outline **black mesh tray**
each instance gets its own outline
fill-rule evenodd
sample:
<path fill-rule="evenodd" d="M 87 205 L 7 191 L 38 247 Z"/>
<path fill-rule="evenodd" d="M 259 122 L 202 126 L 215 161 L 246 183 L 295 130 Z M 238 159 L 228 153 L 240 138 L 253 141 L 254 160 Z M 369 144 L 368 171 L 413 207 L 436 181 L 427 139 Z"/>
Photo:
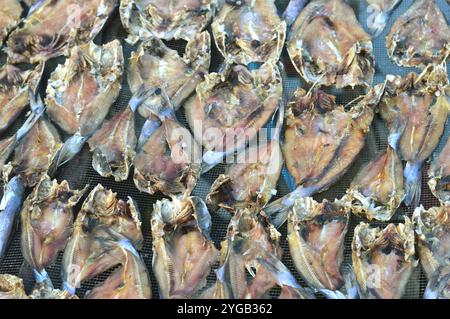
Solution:
<path fill-rule="evenodd" d="M 92 156 L 86 146 L 71 162 L 59 169 L 55 177 L 60 181 L 66 179 L 73 188 L 81 188 L 89 184 L 90 190 L 100 183 L 118 193 L 119 198 L 126 199 L 129 195 L 138 203 L 142 216 L 142 229 L 145 239 L 144 247 L 141 252 L 150 274 L 154 299 L 159 297 L 156 280 L 152 271 L 152 242 L 149 222 L 153 205 L 161 196 L 152 196 L 138 191 L 135 187 L 131 176 L 127 181 L 117 183 L 112 179 L 102 178 L 91 168 Z M 355 163 L 339 182 L 327 191 L 313 197 L 317 200 L 339 198 L 343 196 L 353 178 L 360 168 L 378 153 L 387 148 L 387 131 L 383 122 L 377 115 L 366 138 L 366 145 Z M 404 0 L 394 12 L 384 32 L 373 41 L 376 64 L 375 84 L 383 82 L 387 74 L 405 75 L 414 70 L 395 66 L 388 58 L 384 39 L 392 24 L 411 4 L 413 0 Z M 34 284 L 34 277 L 29 267 L 25 265 L 20 246 L 20 231 L 16 230 L 5 257 L 0 265 L 0 273 L 7 273 L 23 277 L 27 291 L 31 290 Z M 125 42 L 127 35 L 121 24 L 117 9 L 108 22 L 102 34 L 96 39 L 95 43 L 106 43 L 114 39 L 120 39 L 123 45 L 126 64 L 132 51 L 136 49 Z M 281 60 L 284 65 L 283 83 L 285 99 L 289 100 L 298 87 L 304 85 L 290 63 L 286 50 L 284 50 Z M 412 276 L 407 288 L 404 298 L 422 298 L 427 281 L 420 264 Z M 218 248 L 225 236 L 230 217 L 228 213 L 222 210 L 212 216 L 213 220 L 212 237 Z M 205 198 L 215 178 L 224 171 L 224 165 L 219 165 L 201 177 L 193 194 Z M 423 173 L 421 203 L 426 209 L 440 204 L 431 193 L 427 185 L 427 174 L 429 163 L 424 166 Z M 126 107 L 131 96 L 125 73 L 121 94 L 111 109 L 109 118 Z M 282 234 L 281 245 L 284 251 L 283 261 L 301 284 L 305 285 L 295 268 L 290 257 L 286 236 L 286 224 L 280 230 Z M 344 264 L 351 264 L 351 244 L 354 228 L 362 219 L 351 215 L 349 231 L 345 241 Z M 347 1 L 354 9 L 361 24 L 366 28 L 366 1 L 351 0 Z M 61 252 L 55 264 L 47 269 L 55 287 L 61 287 Z M 77 291 L 78 296 L 83 297 L 86 292 L 107 278 L 110 273 L 104 273 L 84 283 Z M 364 92 L 356 89 L 339 92 L 336 102 L 346 104 Z M 64 58 L 57 58 L 48 62 L 44 76 L 44 83 L 46 83 L 51 73 L 57 65 L 64 62 Z M 402 205 L 391 221 L 395 223 L 403 221 L 403 215 L 411 216 L 413 210 Z M 213 47 L 211 66 L 211 71 L 216 71 L 222 61 L 220 53 Z M 284 178 L 279 178 L 277 198 L 289 192 L 289 188 Z M 446 16 L 448 22 L 450 19 L 450 7 L 445 0 L 436 0 L 437 3 Z M 184 51 L 184 43 L 180 41 L 169 41 L 168 46 L 179 51 L 181 55 Z M 11 135 L 23 124 L 24 118 L 20 118 L 5 136 Z M 275 1 L 281 13 L 289 2 L 287 0 Z M 444 137 L 437 150 L 443 147 L 444 142 L 450 133 L 450 123 L 447 124 Z M 177 115 L 182 124 L 187 124 L 182 109 Z M 267 297 L 277 297 L 280 291 L 275 287 Z M 137 128 L 142 127 L 144 120 L 137 115 Z M 215 277 L 212 272 L 208 278 L 208 286 L 214 282 Z M 372 222 L 373 226 L 384 226 L 388 223 Z M 6 54 L 0 53 L 0 62 L 4 63 Z M 75 209 L 76 213 L 81 206 L 81 202 Z M 41 92 L 43 97 L 46 92 Z"/>

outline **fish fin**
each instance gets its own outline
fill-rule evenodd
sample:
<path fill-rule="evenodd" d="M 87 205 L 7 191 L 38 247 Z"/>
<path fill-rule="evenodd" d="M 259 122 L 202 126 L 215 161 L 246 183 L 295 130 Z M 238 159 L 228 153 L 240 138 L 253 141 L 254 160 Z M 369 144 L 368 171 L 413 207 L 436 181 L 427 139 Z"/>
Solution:
<path fill-rule="evenodd" d="M 408 206 L 416 207 L 419 205 L 421 194 L 421 185 L 422 179 L 421 172 L 422 162 L 417 163 L 413 163 L 407 162 L 404 170 L 405 186 L 405 194 L 404 203 Z"/>

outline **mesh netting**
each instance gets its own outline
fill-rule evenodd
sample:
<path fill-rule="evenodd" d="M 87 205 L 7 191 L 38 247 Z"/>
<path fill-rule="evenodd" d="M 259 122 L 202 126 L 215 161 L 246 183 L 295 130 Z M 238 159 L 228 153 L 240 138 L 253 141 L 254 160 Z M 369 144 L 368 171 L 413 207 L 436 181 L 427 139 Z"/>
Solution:
<path fill-rule="evenodd" d="M 113 179 L 102 178 L 91 168 L 92 158 L 86 146 L 71 162 L 59 169 L 56 177 L 59 181 L 67 179 L 72 188 L 81 188 L 89 184 L 90 190 L 100 183 L 118 193 L 118 197 L 124 199 L 130 196 L 138 203 L 142 217 L 142 229 L 145 241 L 141 254 L 148 268 L 152 282 L 153 297 L 158 297 L 157 284 L 151 268 L 152 254 L 152 243 L 149 222 L 153 203 L 162 197 L 158 195 L 153 196 L 139 192 L 135 187 L 131 177 L 126 181 L 117 184 Z M 355 163 L 339 182 L 327 191 L 314 196 L 316 200 L 340 198 L 344 195 L 353 178 L 360 168 L 379 152 L 387 148 L 387 131 L 381 119 L 377 116 L 367 137 L 366 145 Z M 413 0 L 405 0 L 394 12 L 384 32 L 373 41 L 377 65 L 374 84 L 384 81 L 387 74 L 396 74 L 405 75 L 412 70 L 397 67 L 389 60 L 385 46 L 384 39 L 394 20 L 410 6 Z M 17 229 L 5 257 L 0 265 L 0 273 L 7 273 L 17 275 L 23 278 L 27 290 L 31 290 L 34 284 L 34 278 L 30 269 L 25 265 L 20 246 L 20 233 Z M 117 9 L 106 26 L 103 33 L 96 39 L 96 43 L 106 43 L 116 38 L 122 41 L 125 59 L 128 62 L 131 52 L 137 48 L 129 45 L 124 41 L 127 35 L 121 24 Z M 285 66 L 284 82 L 285 98 L 290 99 L 297 88 L 304 84 L 299 78 L 289 60 L 285 49 L 282 56 L 282 61 Z M 410 279 L 404 298 L 421 298 L 427 282 L 420 265 Z M 218 248 L 225 236 L 230 217 L 228 213 L 221 211 L 213 215 L 212 237 Z M 193 194 L 204 198 L 218 175 L 224 172 L 224 165 L 219 165 L 201 177 Z M 125 73 L 121 94 L 111 109 L 109 117 L 123 110 L 127 105 L 131 96 Z M 429 190 L 427 184 L 428 163 L 423 168 L 423 182 L 421 204 L 428 208 L 439 204 Z M 286 237 L 286 224 L 281 228 L 282 238 L 281 245 L 284 251 L 283 262 L 293 273 L 301 284 L 306 285 L 298 274 L 289 255 Z M 351 264 L 351 244 L 354 228 L 362 219 L 352 215 L 348 234 L 345 241 L 344 264 Z M 47 269 L 55 287 L 61 286 L 61 268 L 62 254 L 60 254 L 55 264 Z M 82 296 L 96 285 L 106 279 L 109 273 L 105 273 L 82 284 L 81 288 L 77 290 L 77 295 Z M 366 1 L 349 0 L 364 28 L 366 19 Z M 351 91 L 347 90 L 338 94 L 337 102 L 345 105 L 363 92 L 357 90 Z M 64 62 L 64 58 L 58 58 L 48 62 L 44 76 L 44 84 L 57 65 Z M 405 214 L 411 216 L 412 210 L 402 205 L 391 221 L 401 223 Z M 213 49 L 211 71 L 215 71 L 223 60 L 215 47 Z M 289 188 L 282 177 L 278 184 L 277 198 L 287 193 Z M 181 55 L 184 51 L 184 42 L 172 41 L 167 43 L 172 48 L 178 50 Z M 444 0 L 438 0 L 437 3 L 450 21 L 449 5 Z M 11 135 L 23 122 L 25 118 L 20 118 L 6 135 Z M 447 123 L 446 134 L 438 148 L 440 151 L 450 131 L 450 125 Z M 282 0 L 276 2 L 281 13 L 288 1 Z M 177 114 L 181 123 L 187 125 L 182 109 Z M 137 116 L 137 128 L 141 127 L 144 121 L 141 117 Z M 280 291 L 274 288 L 270 293 L 270 297 L 276 297 Z M 208 278 L 208 286 L 214 282 L 215 277 L 212 273 Z M 5 62 L 5 54 L 1 52 L 0 62 Z M 375 226 L 383 226 L 387 223 L 371 223 Z M 74 209 L 78 212 L 81 203 Z"/>

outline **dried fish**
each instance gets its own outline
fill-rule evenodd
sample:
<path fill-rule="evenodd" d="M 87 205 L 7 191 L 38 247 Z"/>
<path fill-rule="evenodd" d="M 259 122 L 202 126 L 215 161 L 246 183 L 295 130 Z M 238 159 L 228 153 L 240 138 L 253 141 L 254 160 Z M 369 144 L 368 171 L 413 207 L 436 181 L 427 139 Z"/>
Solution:
<path fill-rule="evenodd" d="M 365 135 L 369 131 L 374 115 L 374 109 L 378 104 L 383 91 L 383 85 L 377 85 L 364 96 L 359 97 L 360 101 L 348 110 L 343 106 L 336 106 L 335 97 L 319 90 L 306 92 L 302 89 L 297 90 L 295 94 L 295 101 L 289 104 L 286 114 L 285 142 L 283 150 L 287 168 L 289 172 L 294 178 L 297 188 L 292 192 L 266 206 L 264 210 L 270 217 L 273 224 L 278 227 L 286 221 L 289 209 L 293 204 L 295 199 L 310 196 L 328 189 L 344 175 L 365 145 Z"/>
<path fill-rule="evenodd" d="M 138 151 L 134 163 L 135 167 L 134 182 L 137 188 L 141 191 L 153 194 L 159 191 L 169 196 L 178 194 L 189 195 L 195 187 L 200 174 L 201 152 L 201 148 L 197 143 L 189 131 L 180 124 L 176 118 L 173 107 L 170 100 L 164 90 L 161 90 L 161 94 L 165 96 L 166 102 L 169 105 L 167 109 L 158 114 L 159 119 L 153 120 L 147 120 L 143 127 L 139 143 Z"/>
<path fill-rule="evenodd" d="M 282 100 L 282 79 L 277 65 L 271 62 L 266 62 L 257 69 L 250 70 L 242 65 L 227 65 L 223 73 L 211 73 L 205 77 L 205 81 L 199 84 L 196 90 L 197 94 L 187 101 L 184 105 L 188 122 L 194 134 L 195 139 L 205 147 L 205 153 L 202 160 L 208 165 L 213 166 L 222 161 L 223 157 L 245 147 L 246 143 L 254 138 L 261 127 L 265 124 L 278 108 Z"/>
<path fill-rule="evenodd" d="M 428 173 L 429 177 L 428 185 L 435 196 L 442 202 L 446 202 L 450 203 L 450 143 L 450 136 L 447 140 L 446 144 L 440 153 L 440 154 L 435 157 L 432 162 Z"/>
<path fill-rule="evenodd" d="M 122 250 L 124 260 L 121 262 L 121 266 L 117 269 L 103 282 L 87 293 L 85 297 L 87 299 L 151 299 L 151 286 L 147 269 L 143 260 L 130 241 L 119 234 L 115 234 L 116 238 L 111 244 L 113 250 L 115 246 Z"/>
<path fill-rule="evenodd" d="M 310 287 L 320 290 L 325 289 L 334 291 L 340 289 L 344 284 L 344 279 L 341 273 L 341 267 L 344 255 L 344 240 L 348 229 L 349 217 L 349 209 L 344 201 L 338 200 L 331 202 L 325 200 L 320 204 L 310 197 L 297 199 L 290 211 L 288 219 L 288 235 L 287 237 L 292 258 L 297 269 Z"/>
<path fill-rule="evenodd" d="M 28 133 L 19 143 L 15 150 L 13 159 L 10 164 L 16 175 L 22 175 L 25 187 L 33 187 L 40 181 L 42 177 L 48 173 L 51 165 L 62 145 L 59 134 L 54 126 L 45 118 L 39 118 Z"/>
<path fill-rule="evenodd" d="M 59 65 L 52 74 L 48 82 L 46 102 L 48 114 L 52 119 L 65 133 L 72 135 L 64 144 L 54 164 L 56 168 L 71 160 L 81 149 L 86 141 L 102 123 L 107 115 L 111 106 L 120 93 L 124 61 L 121 44 L 117 39 L 109 43 L 99 46 L 91 42 L 71 49 L 70 55 L 64 64 Z"/>
<path fill-rule="evenodd" d="M 402 0 L 367 0 L 368 6 L 366 10 L 368 16 L 367 19 L 367 26 L 369 30 L 373 37 L 378 37 L 383 31 L 393 11 L 399 4 Z"/>
<path fill-rule="evenodd" d="M 221 266 L 216 272 L 218 279 L 216 286 L 222 289 L 221 293 L 216 294 L 216 296 L 227 296 L 230 298 L 249 298 L 251 299 L 262 298 L 269 290 L 277 285 L 282 288 L 287 286 L 293 289 L 298 289 L 303 294 L 308 294 L 296 281 L 292 274 L 280 260 L 282 253 L 279 243 L 281 234 L 270 224 L 265 216 L 244 209 L 237 211 L 232 218 L 229 225 L 226 239 L 222 242 L 221 253 Z"/>
<path fill-rule="evenodd" d="M 34 271 L 37 283 L 50 280 L 45 270 L 49 266 L 53 264 L 57 256 L 65 247 L 72 230 L 73 220 L 74 218 L 73 209 L 85 191 L 72 190 L 67 181 L 63 181 L 59 184 L 56 180 L 52 180 L 45 174 L 24 202 L 21 214 L 21 239 L 22 251 L 24 258 Z"/>
<path fill-rule="evenodd" d="M 310 0 L 290 0 L 283 14 L 283 18 L 284 18 L 288 27 L 288 28 L 294 23 L 302 9 L 304 8 L 309 1 Z"/>
<path fill-rule="evenodd" d="M 422 205 L 414 210 L 413 218 L 415 225 L 415 230 L 418 241 L 417 246 L 421 264 L 429 281 L 440 266 L 446 267 L 450 265 L 450 206 L 446 205 L 442 205 L 439 207 L 433 207 L 428 210 L 425 210 Z"/>
<path fill-rule="evenodd" d="M 206 284 L 206 279 L 210 272 L 212 265 L 218 260 L 218 252 L 210 238 L 211 218 L 204 201 L 197 197 L 188 197 L 180 198 L 172 197 L 172 200 L 163 199 L 154 204 L 151 222 L 153 242 L 153 270 L 159 284 L 160 296 L 164 298 L 189 298 L 195 296 Z"/>
<path fill-rule="evenodd" d="M 3 42 L 11 31 L 20 23 L 20 20 L 23 10 L 19 0 L 1 0 L 0 3 L 0 47 L 3 47 Z"/>
<path fill-rule="evenodd" d="M 198 83 L 202 81 L 204 74 L 207 74 L 210 66 L 211 42 L 209 32 L 205 31 L 196 35 L 187 44 L 183 57 L 180 57 L 177 51 L 170 49 L 160 40 L 156 38 L 151 38 L 147 41 L 142 43 L 137 50 L 131 54 L 128 72 L 128 82 L 132 94 L 136 94 L 143 85 L 149 90 L 159 89 L 156 93 L 149 96 L 139 109 L 139 113 L 145 118 L 150 118 L 152 114 L 158 114 L 167 107 L 165 100 L 160 91 L 164 89 L 174 108 L 178 109 L 183 101 L 193 93 Z"/>
<path fill-rule="evenodd" d="M 401 299 L 411 275 L 418 262 L 415 258 L 414 239 L 414 232 L 413 225 L 410 219 L 405 216 L 405 223 L 396 225 L 390 223 L 385 229 L 373 228 L 368 224 L 362 222 L 355 228 L 355 232 L 352 244 L 352 259 L 358 285 L 359 296 L 363 299 Z"/>
<path fill-rule="evenodd" d="M 25 291 L 22 279 L 12 275 L 6 274 L 0 274 L 0 299 L 29 299 Z"/>
<path fill-rule="evenodd" d="M 450 266 L 444 266 L 446 267 L 441 266 L 434 272 L 429 281 L 426 288 L 424 295 L 424 299 L 450 299 Z"/>
<path fill-rule="evenodd" d="M 393 25 L 386 39 L 386 43 L 389 57 L 399 66 L 424 68 L 430 63 L 438 64 L 446 60 L 450 52 L 450 29 L 445 17 L 437 5 L 434 0 L 416 0 L 411 6 L 403 15 L 401 15 Z"/>
<path fill-rule="evenodd" d="M 97 34 L 101 31 L 109 16 L 117 4 L 118 0 L 88 0 L 84 1 L 70 0 L 47 0 L 41 1 L 31 10 L 31 14 L 25 19 L 24 24 L 21 28 L 15 30 L 10 36 L 8 42 L 8 61 L 13 64 L 18 63 L 36 63 L 47 60 L 54 57 L 68 54 L 70 48 L 75 45 L 88 42 L 94 39 Z"/>
<path fill-rule="evenodd" d="M 3 197 L 0 202 L 0 262 L 5 255 L 12 233 L 14 229 L 14 225 L 17 221 L 16 217 L 20 212 L 24 195 L 24 191 L 23 179 L 19 176 L 14 177 L 8 181 L 8 176 L 3 176 L 4 186 Z M 0 295 L 2 290 L 0 289 Z"/>
<path fill-rule="evenodd" d="M 43 65 L 38 65 L 34 71 L 24 71 L 12 65 L 6 65 L 0 69 L 0 134 L 7 130 L 13 123 L 23 112 L 29 103 L 29 90 L 35 91 L 42 75 Z"/>
<path fill-rule="evenodd" d="M 224 174 L 219 175 L 211 187 L 210 191 L 206 198 L 206 203 L 216 211 L 220 206 L 233 212 L 237 209 L 254 207 L 257 212 L 264 207 L 277 192 L 277 183 L 280 176 L 283 163 L 283 157 L 279 140 L 283 124 L 284 114 L 284 105 L 281 105 L 278 115 L 277 126 L 274 131 L 272 140 L 264 141 L 261 135 L 258 142 L 238 154 L 237 162 L 228 166 Z"/>
<path fill-rule="evenodd" d="M 404 172 L 405 186 L 405 204 L 416 207 L 419 203 L 421 191 L 421 168 L 423 163 L 432 153 L 438 144 L 443 133 L 445 124 L 450 108 L 450 98 L 446 90 L 450 93 L 446 71 L 442 65 L 438 66 L 431 65 L 421 73 L 423 74 L 410 73 L 405 79 L 399 76 L 388 76 L 385 93 L 379 107 L 380 113 L 387 124 L 390 135 L 389 140 L 399 140 L 399 153 L 402 159 L 407 162 Z"/>
<path fill-rule="evenodd" d="M 137 144 L 137 140 L 135 130 L 135 113 L 137 109 L 144 101 L 148 93 L 141 90 L 131 99 L 126 109 L 114 116 L 103 124 L 99 130 L 88 140 L 91 152 L 93 152 L 93 160 L 92 164 L 94 169 L 103 177 L 108 177 L 113 176 L 116 182 L 127 180 L 131 164 L 134 160 L 136 154 L 135 149 Z"/>
<path fill-rule="evenodd" d="M 250 0 L 242 0 L 238 1 L 225 1 L 212 25 L 212 30 L 217 47 L 227 61 L 245 65 L 254 62 L 278 61 L 284 46 L 286 35 L 286 22 L 281 20 L 278 15 L 274 0 L 262 0 L 258 1 Z"/>
<path fill-rule="evenodd" d="M 387 150 L 379 154 L 358 172 L 347 192 L 346 200 L 351 202 L 351 208 L 353 213 L 363 216 L 370 220 L 375 219 L 381 221 L 387 221 L 391 219 L 400 205 L 404 197 L 403 178 L 403 165 L 395 149 L 388 145 Z"/>
<path fill-rule="evenodd" d="M 301 76 L 309 83 L 315 83 L 328 86 L 333 85 L 340 88 L 349 86 L 353 87 L 358 85 L 370 87 L 373 79 L 375 63 L 372 44 L 370 35 L 366 33 L 360 25 L 351 7 L 342 0 L 317 0 L 311 2 L 301 11 L 293 25 L 287 39 L 287 50 L 294 66 Z"/>
<path fill-rule="evenodd" d="M 98 185 L 89 195 L 85 201 L 74 223 L 73 232 L 64 252 L 62 271 L 63 289 L 73 294 L 82 282 L 95 276 L 124 262 L 124 253 L 120 245 L 109 244 L 117 237 L 116 232 L 128 239 L 136 249 L 142 249 L 143 238 L 139 213 L 131 197 L 127 203 L 116 198 L 116 194 Z"/>
<path fill-rule="evenodd" d="M 146 40 L 153 36 L 164 40 L 181 39 L 188 41 L 192 40 L 198 33 L 205 29 L 214 15 L 220 0 L 170 0 L 169 2 L 166 0 L 122 0 L 120 3 L 120 16 L 123 26 L 130 34 L 127 41 L 133 44 L 140 40 Z"/>
<path fill-rule="evenodd" d="M 31 299 L 47 299 L 45 300 L 52 299 L 80 299 L 75 295 L 68 293 L 70 292 L 60 290 L 58 289 L 54 289 L 50 286 L 44 285 L 38 285 L 38 287 L 34 289 L 29 297 Z"/>

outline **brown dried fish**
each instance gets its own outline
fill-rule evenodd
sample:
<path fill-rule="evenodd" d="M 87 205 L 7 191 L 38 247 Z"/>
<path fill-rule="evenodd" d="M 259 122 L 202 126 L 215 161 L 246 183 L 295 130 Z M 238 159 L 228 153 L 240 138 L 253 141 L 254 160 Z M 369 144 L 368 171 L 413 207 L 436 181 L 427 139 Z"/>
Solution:
<path fill-rule="evenodd" d="M 349 217 L 349 209 L 344 201 L 336 200 L 333 202 L 324 201 L 320 204 L 310 197 L 297 199 L 290 211 L 288 219 L 288 233 L 287 237 L 292 258 L 297 269 L 310 287 L 317 289 L 327 289 L 333 291 L 340 289 L 344 283 L 344 279 L 341 273 L 341 267 L 344 255 L 344 240 L 348 229 Z"/>
<path fill-rule="evenodd" d="M 400 205 L 404 197 L 403 178 L 403 165 L 395 149 L 388 145 L 387 151 L 383 152 L 379 154 L 362 168 L 352 182 L 347 192 L 346 200 L 351 202 L 351 208 L 353 213 L 363 216 L 370 220 L 375 219 L 381 221 L 387 221 L 391 219 Z"/>
<path fill-rule="evenodd" d="M 415 258 L 414 239 L 414 232 L 413 225 L 409 218 L 405 217 L 405 223 L 396 225 L 390 223 L 385 229 L 373 228 L 368 224 L 362 222 L 355 228 L 355 232 L 352 244 L 352 259 L 358 285 L 359 296 L 363 299 L 400 299 L 405 291 L 406 286 L 414 269 L 418 262 Z"/>
<path fill-rule="evenodd" d="M 207 26 L 214 15 L 220 0 L 122 0 L 120 3 L 120 15 L 123 27 L 130 33 L 128 40 L 131 43 L 135 43 L 139 40 L 146 40 L 153 36 L 164 40 L 181 39 L 190 41 Z"/>
<path fill-rule="evenodd" d="M 140 191 L 153 194 L 159 191 L 169 196 L 177 194 L 189 195 L 195 187 L 200 174 L 201 152 L 201 148 L 197 143 L 189 131 L 178 122 L 172 108 L 167 110 L 170 112 L 167 116 L 160 116 L 160 120 L 148 120 L 144 126 L 141 136 L 148 136 L 147 140 L 144 139 L 143 144 L 139 146 L 135 161 L 134 183 Z"/>
<path fill-rule="evenodd" d="M 204 74 L 208 73 L 210 65 L 211 43 L 209 32 L 205 31 L 196 35 L 187 44 L 183 57 L 180 57 L 177 51 L 170 49 L 160 40 L 153 37 L 140 45 L 137 51 L 132 53 L 130 59 L 128 73 L 128 82 L 132 94 L 136 94 L 143 85 L 149 90 L 154 89 L 164 89 L 171 102 L 172 106 L 176 109 L 180 108 L 181 103 L 193 93 L 198 83 L 202 81 Z M 153 114 L 157 114 L 167 107 L 166 102 L 162 94 L 151 94 L 139 108 L 139 113 L 145 118 L 149 118 Z"/>
<path fill-rule="evenodd" d="M 44 0 L 39 3 L 25 20 L 24 25 L 20 28 L 15 30 L 10 36 L 8 42 L 8 61 L 13 64 L 18 63 L 37 63 L 58 56 L 68 54 L 69 49 L 74 45 L 88 42 L 94 39 L 97 34 L 101 31 L 109 16 L 117 4 L 118 0 L 88 0 L 84 1 L 70 0 Z"/>
<path fill-rule="evenodd" d="M 24 185 L 28 187 L 33 187 L 40 181 L 43 176 L 47 174 L 52 163 L 62 145 L 59 134 L 54 126 L 45 118 L 39 118 L 28 133 L 19 143 L 15 150 L 13 159 L 10 164 L 16 175 L 21 175 L 24 181 Z"/>
<path fill-rule="evenodd" d="M 277 9 L 274 0 L 262 0 L 258 1 L 250 0 L 225 1 L 212 25 L 212 30 L 217 47 L 227 61 L 245 65 L 254 62 L 278 61 L 284 46 L 286 34 L 286 22 L 281 20 L 277 13 Z"/>
<path fill-rule="evenodd" d="M 372 44 L 370 35 L 366 33 L 360 25 L 351 7 L 342 0 L 317 0 L 311 2 L 301 11 L 292 27 L 287 40 L 287 49 L 293 64 L 301 76 L 309 83 L 315 83 L 328 86 L 333 85 L 339 88 L 360 85 L 369 87 L 373 81 L 375 60 L 372 51 Z"/>
<path fill-rule="evenodd" d="M 73 209 L 85 191 L 71 190 L 67 181 L 59 183 L 55 180 L 52 181 L 48 176 L 44 175 L 23 204 L 21 215 L 21 228 L 22 226 L 21 238 L 22 252 L 25 260 L 32 268 L 35 274 L 37 283 L 50 280 L 44 268 L 53 264 L 57 256 L 65 247 L 72 230 L 74 216 Z"/>
<path fill-rule="evenodd" d="M 25 291 L 22 279 L 12 275 L 6 274 L 0 274 L 0 299 L 29 299 Z"/>
<path fill-rule="evenodd" d="M 128 239 L 136 249 L 142 248 L 143 238 L 139 213 L 131 197 L 127 203 L 116 198 L 116 194 L 99 185 L 89 194 L 75 220 L 73 232 L 64 252 L 62 271 L 63 289 L 73 294 L 82 282 L 95 276 L 124 262 L 123 248 L 119 245 L 111 245 L 118 233 Z"/>
<path fill-rule="evenodd" d="M 364 96 L 360 96 L 360 101 L 348 110 L 343 106 L 336 106 L 335 97 L 319 90 L 306 92 L 302 89 L 297 90 L 295 94 L 295 101 L 290 103 L 286 115 L 285 141 L 283 149 L 287 169 L 294 179 L 297 187 L 293 192 L 267 205 L 263 210 L 270 216 L 273 224 L 278 227 L 286 221 L 289 209 L 296 198 L 306 197 L 326 190 L 341 178 L 350 167 L 365 145 L 365 135 L 369 131 L 374 115 L 374 109 L 378 104 L 383 91 L 383 85 L 377 85 Z"/>
<path fill-rule="evenodd" d="M 227 65 L 223 73 L 211 73 L 205 77 L 205 81 L 199 84 L 196 90 L 197 94 L 187 101 L 184 105 L 188 122 L 194 134 L 195 139 L 205 147 L 205 153 L 202 160 L 208 165 L 213 166 L 222 161 L 223 157 L 245 147 L 246 143 L 254 138 L 260 129 L 269 119 L 279 106 L 282 100 L 282 80 L 278 67 L 273 62 L 266 62 L 257 69 L 250 70 L 242 65 Z"/>
<path fill-rule="evenodd" d="M 0 47 L 3 47 L 3 42 L 6 38 L 12 29 L 13 30 L 20 22 L 20 20 L 23 10 L 19 0 L 1 0 L 0 3 Z"/>
<path fill-rule="evenodd" d="M 368 16 L 367 19 L 367 26 L 371 34 L 375 37 L 379 36 L 383 31 L 390 17 L 392 12 L 399 4 L 402 0 L 366 0 L 368 6 L 366 10 Z"/>
<path fill-rule="evenodd" d="M 435 196 L 442 202 L 446 202 L 450 203 L 450 136 L 447 140 L 446 144 L 440 153 L 433 160 L 431 164 L 430 169 L 428 173 L 429 177 L 428 185 Z"/>
<path fill-rule="evenodd" d="M 284 118 L 284 105 L 280 106 L 277 125 L 273 133 L 273 138 L 269 141 L 263 141 L 264 136 L 259 135 L 259 142 L 253 145 L 239 153 L 236 163 L 229 165 L 226 169 L 225 174 L 219 175 L 212 185 L 209 193 L 206 198 L 206 203 L 216 211 L 220 206 L 233 212 L 238 209 L 247 207 L 248 208 L 253 207 L 257 212 L 264 207 L 277 192 L 277 183 L 280 176 L 283 163 L 283 157 L 279 140 Z"/>
<path fill-rule="evenodd" d="M 286 267 L 280 260 L 282 253 L 279 243 L 281 234 L 270 224 L 265 216 L 244 209 L 237 211 L 232 218 L 229 225 L 226 239 L 222 242 L 221 253 L 221 266 L 216 272 L 218 279 L 215 288 L 221 288 L 222 292 L 216 291 L 216 296 L 227 296 L 234 299 L 245 298 L 255 299 L 263 297 L 269 290 L 277 285 L 282 288 L 287 286 L 293 289 L 297 289 L 306 295 L 309 293 L 304 291 Z"/>
<path fill-rule="evenodd" d="M 60 166 L 69 161 L 80 151 L 85 142 L 103 122 L 108 113 L 111 106 L 117 98 L 120 92 L 124 61 L 121 44 L 117 39 L 109 43 L 98 46 L 92 42 L 72 48 L 69 57 L 64 64 L 60 64 L 52 74 L 48 82 L 46 102 L 48 114 L 52 119 L 65 133 L 72 135 L 65 143 L 58 155 L 55 166 Z"/>
<path fill-rule="evenodd" d="M 18 117 L 22 114 L 29 102 L 29 90 L 35 91 L 38 83 L 42 75 L 43 65 L 38 65 L 34 71 L 24 71 L 12 65 L 6 65 L 0 69 L 0 134 L 9 128 Z"/>
<path fill-rule="evenodd" d="M 123 257 L 120 267 L 113 272 L 106 280 L 87 293 L 85 297 L 87 299 L 149 299 L 152 297 L 151 292 L 151 285 L 147 269 L 143 260 L 138 253 L 129 240 L 119 234 L 115 234 L 116 237 L 114 241 L 110 243 L 112 249 L 116 247 L 121 250 Z"/>
<path fill-rule="evenodd" d="M 442 205 L 439 207 L 433 207 L 428 210 L 425 210 L 422 205 L 414 210 L 413 219 L 415 223 L 415 230 L 418 240 L 418 250 L 421 264 L 429 280 L 440 266 L 450 266 L 450 206 L 446 205 Z"/>
<path fill-rule="evenodd" d="M 153 270 L 159 285 L 161 298 L 189 298 L 195 296 L 206 284 L 206 279 L 210 272 L 212 265 L 218 260 L 218 252 L 210 238 L 211 218 L 204 201 L 197 197 L 185 197 L 181 199 L 172 196 L 172 200 L 163 199 L 154 204 L 151 222 L 153 242 Z"/>
<path fill-rule="evenodd" d="M 424 68 L 430 63 L 438 64 L 446 60 L 450 52 L 450 29 L 445 17 L 437 5 L 434 0 L 417 0 L 411 6 L 403 15 L 401 15 L 393 25 L 390 32 L 386 38 L 386 44 L 389 56 L 397 65 L 408 67 L 420 67 Z"/>
<path fill-rule="evenodd" d="M 421 191 L 421 168 L 423 163 L 432 153 L 438 144 L 443 133 L 450 107 L 450 101 L 449 88 L 446 70 L 442 65 L 438 66 L 431 65 L 421 73 L 423 74 L 410 73 L 405 79 L 399 76 L 388 76 L 385 93 L 379 107 L 380 113 L 387 124 L 391 139 L 399 140 L 399 153 L 402 159 L 407 162 L 404 172 L 405 184 L 405 204 L 416 207 L 419 203 Z"/>

